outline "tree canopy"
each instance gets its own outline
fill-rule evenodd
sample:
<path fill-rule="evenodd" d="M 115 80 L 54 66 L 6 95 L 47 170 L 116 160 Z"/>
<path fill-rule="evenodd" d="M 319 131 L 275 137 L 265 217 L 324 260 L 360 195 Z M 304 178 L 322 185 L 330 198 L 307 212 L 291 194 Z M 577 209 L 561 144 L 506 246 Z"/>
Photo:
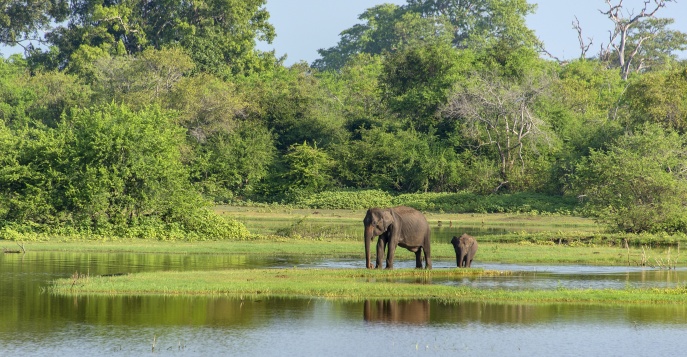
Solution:
<path fill-rule="evenodd" d="M 248 73 L 274 65 L 276 61 L 272 53 L 261 53 L 255 49 L 256 41 L 272 41 L 275 35 L 274 28 L 268 21 L 269 15 L 264 6 L 266 0 L 177 1 L 163 0 L 155 1 L 127 0 L 123 1 L 30 1 L 27 8 L 23 2 L 8 1 L 0 20 L 4 25 L 0 31 L 0 42 L 11 45 L 22 44 L 37 64 L 49 68 L 69 68 L 107 56 L 135 55 L 149 49 L 162 49 L 166 47 L 179 46 L 191 57 L 199 70 L 222 76 L 231 74 Z M 46 51 L 40 45 L 50 46 Z"/>

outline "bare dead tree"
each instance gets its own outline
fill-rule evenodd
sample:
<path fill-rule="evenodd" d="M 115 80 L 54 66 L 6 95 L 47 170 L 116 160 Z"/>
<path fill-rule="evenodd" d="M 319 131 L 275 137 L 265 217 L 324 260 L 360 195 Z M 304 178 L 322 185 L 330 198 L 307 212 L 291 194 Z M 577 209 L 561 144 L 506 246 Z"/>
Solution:
<path fill-rule="evenodd" d="M 516 162 L 520 162 L 521 170 L 525 170 L 525 153 L 529 148 L 534 149 L 528 142 L 547 140 L 547 132 L 544 128 L 546 123 L 533 114 L 532 107 L 543 96 L 548 95 L 552 80 L 548 75 L 543 76 L 529 75 L 518 82 L 506 80 L 495 75 L 474 74 L 471 84 L 456 91 L 450 98 L 442 113 L 448 118 L 463 121 L 465 125 L 466 135 L 475 139 L 479 146 L 494 146 L 499 156 L 499 164 L 501 183 L 496 190 L 508 185 L 511 174 L 515 168 Z"/>
<path fill-rule="evenodd" d="M 572 23 L 573 27 L 577 32 L 578 34 L 578 39 L 581 52 L 580 56 L 580 60 L 586 58 L 586 55 L 589 49 L 592 45 L 593 43 L 593 39 L 589 37 L 587 38 L 589 41 L 586 45 L 582 35 L 582 29 L 579 21 L 577 17 L 575 15 L 575 19 Z"/>
<path fill-rule="evenodd" d="M 660 8 L 665 7 L 667 2 L 674 2 L 674 0 L 644 0 L 642 9 L 636 16 L 633 11 L 624 11 L 623 0 L 619 0 L 617 4 L 612 4 L 610 0 L 604 0 L 610 9 L 606 11 L 599 10 L 601 14 L 606 15 L 614 24 L 614 30 L 609 32 L 609 42 L 605 50 L 608 54 L 610 51 L 610 47 L 612 47 L 617 56 L 620 68 L 622 80 L 626 80 L 629 75 L 632 61 L 641 48 L 643 42 L 651 38 L 649 35 L 638 38 L 631 52 L 627 54 L 628 46 L 627 40 L 632 27 L 645 18 L 653 18 Z M 652 2 L 653 4 L 651 10 L 649 7 Z"/>

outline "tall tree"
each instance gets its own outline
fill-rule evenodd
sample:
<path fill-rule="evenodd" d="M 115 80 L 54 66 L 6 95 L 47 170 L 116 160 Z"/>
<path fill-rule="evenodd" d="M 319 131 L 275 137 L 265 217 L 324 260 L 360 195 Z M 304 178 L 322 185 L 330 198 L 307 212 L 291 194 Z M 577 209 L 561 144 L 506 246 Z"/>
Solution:
<path fill-rule="evenodd" d="M 526 77 L 517 81 L 492 75 L 476 74 L 452 95 L 442 113 L 449 118 L 461 121 L 464 128 L 465 136 L 473 139 L 479 146 L 494 147 L 498 156 L 501 178 L 501 182 L 494 191 L 509 187 L 511 175 L 518 166 L 524 171 L 526 165 L 525 160 L 534 147 L 533 143 L 545 139 L 547 135 L 546 123 L 535 114 L 534 109 L 536 103 L 541 97 L 549 94 L 551 80 L 548 75 L 531 73 Z"/>
<path fill-rule="evenodd" d="M 106 54 L 115 55 L 139 53 L 150 47 L 157 49 L 173 45 L 181 45 L 193 59 L 199 70 L 224 75 L 250 72 L 275 63 L 274 54 L 258 52 L 255 48 L 256 40 L 271 42 L 275 35 L 273 26 L 268 23 L 269 14 L 264 7 L 266 0 L 211 0 L 207 1 L 147 0 L 99 1 L 77 0 L 70 2 L 66 12 L 62 2 L 54 1 L 59 6 L 60 12 L 49 6 L 39 7 L 33 21 L 27 29 L 44 31 L 44 36 L 40 41 L 56 47 L 48 53 L 36 48 L 29 53 L 41 62 L 65 69 L 76 57 L 91 60 Z M 0 31 L 12 32 L 11 24 L 3 26 L 0 22 Z M 30 40 L 29 33 L 25 30 L 16 34 L 23 35 L 22 41 Z M 0 42 L 7 44 L 19 41 L 0 37 Z M 55 26 L 48 29 L 48 24 Z"/>
<path fill-rule="evenodd" d="M 529 4 L 526 0 L 408 0 L 407 10 L 420 13 L 422 17 L 434 19 L 441 18 L 447 19 L 451 26 L 454 45 L 460 48 L 478 48 L 488 46 L 494 42 L 505 41 L 516 47 L 523 46 L 530 47 L 535 45 L 538 41 L 533 31 L 526 26 L 525 17 L 536 10 L 536 5 Z"/>
<path fill-rule="evenodd" d="M 48 30 L 53 22 L 62 22 L 67 18 L 68 12 L 69 2 L 65 0 L 0 0 L 0 43 L 11 46 L 19 45 L 27 50 L 32 48 L 31 42 L 41 43 L 40 36 L 41 32 Z"/>
<path fill-rule="evenodd" d="M 398 51 L 386 56 L 380 80 L 384 101 L 400 118 L 407 119 L 413 128 L 422 132 L 427 132 L 429 128 L 436 127 L 439 117 L 437 112 L 440 106 L 445 104 L 452 88 L 457 81 L 465 76 L 466 71 L 472 64 L 474 57 L 470 51 L 457 51 L 448 44 L 430 44 L 422 46 L 417 46 Z"/>
<path fill-rule="evenodd" d="M 526 27 L 525 17 L 534 11 L 535 7 L 524 0 L 409 0 L 407 5 L 400 6 L 385 4 L 368 9 L 358 18 L 364 22 L 343 31 L 339 43 L 331 48 L 317 50 L 321 57 L 313 63 L 313 67 L 320 69 L 340 69 L 352 55 L 359 53 L 379 54 L 401 50 L 430 42 L 447 42 L 458 48 L 482 49 L 491 47 L 498 43 L 509 43 L 512 47 L 526 46 L 531 47 L 538 43 L 533 31 Z"/>
<path fill-rule="evenodd" d="M 643 5 L 637 14 L 623 6 L 623 0 L 613 3 L 609 0 L 605 0 L 609 10 L 599 10 L 602 14 L 607 16 L 614 24 L 613 30 L 609 32 L 609 42 L 600 54 L 601 58 L 614 58 L 620 70 L 621 79 L 626 80 L 634 68 L 638 71 L 644 68 L 646 62 L 659 53 L 669 53 L 675 50 L 684 49 L 687 44 L 687 36 L 677 31 L 669 31 L 665 27 L 672 22 L 668 20 L 659 20 L 654 17 L 659 10 L 675 0 L 644 0 Z"/>

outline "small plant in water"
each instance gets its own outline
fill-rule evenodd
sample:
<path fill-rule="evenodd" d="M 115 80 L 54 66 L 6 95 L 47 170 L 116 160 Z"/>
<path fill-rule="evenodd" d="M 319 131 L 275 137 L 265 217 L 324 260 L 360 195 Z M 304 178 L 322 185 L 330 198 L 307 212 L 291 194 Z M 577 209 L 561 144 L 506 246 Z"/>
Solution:
<path fill-rule="evenodd" d="M 75 271 L 75 273 L 71 275 L 72 283 L 70 288 L 73 289 L 76 284 L 81 281 L 88 282 L 89 275 L 87 274 L 79 274 L 78 271 Z"/>

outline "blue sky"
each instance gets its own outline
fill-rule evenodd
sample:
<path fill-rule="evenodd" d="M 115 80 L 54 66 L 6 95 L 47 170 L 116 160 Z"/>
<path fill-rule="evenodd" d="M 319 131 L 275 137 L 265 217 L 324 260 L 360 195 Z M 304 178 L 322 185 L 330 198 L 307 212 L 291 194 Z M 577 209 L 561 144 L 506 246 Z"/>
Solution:
<path fill-rule="evenodd" d="M 267 10 L 271 14 L 270 22 L 275 26 L 277 37 L 271 45 L 260 43 L 259 48 L 265 50 L 275 49 L 278 56 L 287 55 L 286 65 L 303 60 L 309 63 L 318 58 L 317 49 L 328 48 L 336 45 L 339 39 L 339 33 L 359 22 L 358 17 L 364 10 L 378 4 L 384 3 L 405 4 L 405 0 L 282 0 L 267 0 Z M 608 7 L 604 0 L 546 0 L 530 1 L 538 6 L 536 13 L 528 17 L 527 23 L 544 43 L 549 52 L 560 59 L 574 59 L 579 57 L 580 50 L 577 32 L 571 27 L 576 15 L 581 25 L 584 38 L 592 37 L 593 44 L 587 55 L 597 54 L 601 44 L 608 44 L 609 32 L 613 27 L 612 22 L 599 12 L 599 8 L 607 11 Z M 670 17 L 676 20 L 672 28 L 687 33 L 687 0 L 679 0 L 679 3 L 669 3 L 657 13 L 658 17 Z M 623 0 L 626 9 L 635 9 L 634 14 L 638 13 L 644 0 Z M 683 52 L 681 58 L 687 58 Z M 611 0 L 615 4 L 619 0 Z"/>

